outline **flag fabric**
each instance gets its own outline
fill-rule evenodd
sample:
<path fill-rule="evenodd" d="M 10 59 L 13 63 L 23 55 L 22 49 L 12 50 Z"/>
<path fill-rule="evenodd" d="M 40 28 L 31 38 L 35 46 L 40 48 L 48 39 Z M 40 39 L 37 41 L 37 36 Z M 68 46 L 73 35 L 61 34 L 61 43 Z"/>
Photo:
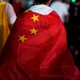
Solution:
<path fill-rule="evenodd" d="M 62 23 L 58 15 L 54 12 L 48 7 L 44 5 L 36 5 L 34 6 L 33 6 L 28 10 L 24 12 L 21 16 L 19 16 L 14 25 L 7 41 L 4 47 L 2 54 L 0 58 L 0 80 L 80 80 L 80 75 L 79 71 L 75 65 L 72 57 L 71 53 L 68 48 L 66 35 L 66 31 L 63 24 Z M 47 9 L 47 13 L 46 11 Z"/>

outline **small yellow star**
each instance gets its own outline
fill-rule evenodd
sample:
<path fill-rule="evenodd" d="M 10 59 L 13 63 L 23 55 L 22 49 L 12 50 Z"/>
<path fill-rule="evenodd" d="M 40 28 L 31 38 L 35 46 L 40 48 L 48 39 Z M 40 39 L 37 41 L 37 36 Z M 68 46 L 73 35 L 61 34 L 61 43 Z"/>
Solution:
<path fill-rule="evenodd" d="M 31 34 L 35 34 L 39 31 L 34 28 L 30 30 L 31 32 Z"/>
<path fill-rule="evenodd" d="M 39 21 L 38 17 L 40 16 L 35 16 L 33 13 L 33 17 L 30 18 L 33 19 L 34 23 L 36 21 Z"/>
<path fill-rule="evenodd" d="M 26 10 L 25 12 L 24 10 L 24 13 L 27 12 L 31 11 L 30 10 Z"/>
<path fill-rule="evenodd" d="M 24 42 L 24 40 L 28 39 L 24 37 L 26 36 L 24 34 L 23 36 L 19 36 L 19 40 L 23 42 Z"/>

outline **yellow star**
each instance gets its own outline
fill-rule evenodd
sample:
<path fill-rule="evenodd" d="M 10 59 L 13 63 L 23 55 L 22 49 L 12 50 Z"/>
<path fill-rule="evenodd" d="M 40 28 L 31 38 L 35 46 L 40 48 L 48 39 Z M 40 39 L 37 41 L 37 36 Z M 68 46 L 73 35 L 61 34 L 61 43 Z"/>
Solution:
<path fill-rule="evenodd" d="M 30 10 L 26 10 L 25 12 L 24 10 L 24 13 L 27 12 L 31 11 Z"/>
<path fill-rule="evenodd" d="M 28 39 L 24 37 L 26 36 L 24 34 L 23 36 L 19 36 L 19 40 L 23 42 L 24 42 L 24 40 Z"/>
<path fill-rule="evenodd" d="M 35 34 L 39 31 L 34 28 L 30 30 L 31 32 L 31 34 Z"/>
<path fill-rule="evenodd" d="M 38 17 L 40 16 L 35 16 L 33 13 L 33 17 L 30 18 L 33 19 L 34 23 L 36 21 L 39 21 Z"/>

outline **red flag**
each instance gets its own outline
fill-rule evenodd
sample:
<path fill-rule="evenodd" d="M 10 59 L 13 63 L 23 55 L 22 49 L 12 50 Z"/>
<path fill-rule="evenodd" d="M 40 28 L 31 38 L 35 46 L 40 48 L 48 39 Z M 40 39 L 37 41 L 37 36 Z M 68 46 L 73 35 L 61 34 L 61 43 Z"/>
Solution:
<path fill-rule="evenodd" d="M 42 15 L 35 12 L 30 11 L 26 11 L 28 12 L 23 13 L 17 20 L 13 28 L 5 46 L 2 53 L 0 60 L 0 80 L 80 80 L 80 75 L 78 70 L 75 65 L 71 54 L 68 48 L 67 43 L 66 32 L 62 23 L 60 19 L 56 13 L 54 12 L 49 13 L 51 14 L 46 15 Z"/>

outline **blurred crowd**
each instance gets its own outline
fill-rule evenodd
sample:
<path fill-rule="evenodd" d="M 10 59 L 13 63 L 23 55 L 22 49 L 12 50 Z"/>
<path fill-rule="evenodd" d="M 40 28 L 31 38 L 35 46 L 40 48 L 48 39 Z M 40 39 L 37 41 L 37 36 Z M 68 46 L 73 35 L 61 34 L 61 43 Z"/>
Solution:
<path fill-rule="evenodd" d="M 17 16 L 27 9 L 33 4 L 33 0 L 3 0 L 9 2 L 13 7 L 15 12 Z"/>
<path fill-rule="evenodd" d="M 53 10 L 57 12 L 57 13 L 60 17 L 62 21 L 65 26 L 67 33 L 68 41 L 68 45 L 71 51 L 74 58 L 75 63 L 80 69 L 80 4 L 79 0 L 75 0 L 75 2 L 72 0 L 55 0 L 54 2 L 53 0 L 50 6 Z"/>
<path fill-rule="evenodd" d="M 76 0 L 76 2 L 71 2 L 71 0 L 53 0 L 50 6 L 53 10 L 54 11 L 59 15 L 62 21 L 65 26 L 67 33 L 68 41 L 68 45 L 71 50 L 72 54 L 74 58 L 75 63 L 80 69 L 80 4 L 79 0 Z M 34 4 L 33 1 L 34 0 L 4 0 L 10 3 L 14 9 L 15 13 L 17 17 L 23 12 L 29 8 Z"/>

